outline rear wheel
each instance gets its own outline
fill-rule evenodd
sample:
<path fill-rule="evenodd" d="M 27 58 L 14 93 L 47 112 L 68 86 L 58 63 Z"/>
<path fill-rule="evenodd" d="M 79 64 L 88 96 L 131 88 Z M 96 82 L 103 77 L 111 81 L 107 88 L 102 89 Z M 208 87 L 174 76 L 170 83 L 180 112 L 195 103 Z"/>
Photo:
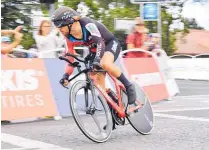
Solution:
<path fill-rule="evenodd" d="M 98 142 L 99 143 L 107 141 L 111 135 L 112 131 L 112 126 L 113 122 L 112 121 L 112 117 L 108 105 L 101 92 L 95 87 L 95 100 L 93 100 L 93 96 L 92 92 L 89 87 L 87 81 L 77 81 L 72 87 L 70 93 L 70 106 L 72 113 L 74 119 L 77 125 L 84 135 L 94 142 Z M 103 128 L 106 124 L 106 129 L 104 130 Z"/>
<path fill-rule="evenodd" d="M 127 112 L 129 112 L 127 116 L 127 118 L 129 122 L 134 129 L 141 134 L 149 134 L 152 130 L 154 126 L 154 120 L 153 111 L 151 105 L 151 104 L 148 98 L 142 89 L 137 85 L 135 85 L 137 93 L 137 99 L 138 99 L 134 104 L 130 105 L 127 106 Z M 123 102 L 124 103 L 127 105 L 128 100 L 127 95 L 125 91 L 121 91 L 123 92 L 121 93 Z M 132 109 L 139 106 L 140 105 L 142 106 L 137 109 L 131 110 Z"/>

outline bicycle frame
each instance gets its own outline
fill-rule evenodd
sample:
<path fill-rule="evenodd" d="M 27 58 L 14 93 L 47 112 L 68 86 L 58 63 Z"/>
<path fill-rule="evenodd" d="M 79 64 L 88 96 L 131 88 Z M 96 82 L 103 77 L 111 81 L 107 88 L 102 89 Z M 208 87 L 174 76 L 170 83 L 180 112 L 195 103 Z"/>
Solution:
<path fill-rule="evenodd" d="M 91 78 L 88 73 L 92 71 L 91 70 L 87 65 L 87 62 L 83 61 L 79 59 L 75 56 L 73 55 L 69 55 L 74 58 L 81 62 L 84 62 L 86 69 L 82 70 L 81 69 L 80 70 L 81 66 L 78 66 L 79 62 L 76 67 L 77 67 L 79 73 L 75 75 L 75 76 L 68 80 L 69 82 L 76 78 L 78 76 L 83 73 L 85 73 L 87 78 L 87 82 L 88 80 L 90 84 L 90 89 L 92 90 L 94 98 L 92 99 L 95 99 L 95 92 L 93 86 L 93 85 L 97 87 L 102 94 L 106 100 L 113 108 L 118 114 L 119 117 L 124 118 L 125 118 L 127 114 L 122 102 L 121 90 L 124 90 L 125 92 L 125 88 L 124 85 L 117 80 L 117 79 L 107 72 L 107 73 L 113 81 L 116 88 L 116 92 L 118 99 L 118 104 L 110 98 L 110 97 L 107 93 L 105 89 L 104 89 L 97 83 L 95 79 Z M 132 111 L 142 106 L 140 105 L 139 105 L 136 107 L 131 109 L 131 111 Z M 73 63 L 72 63 L 67 60 L 62 58 L 62 60 L 64 60 L 68 62 L 73 65 Z M 92 82 L 93 79 L 93 84 Z M 98 72 L 100 72 L 99 70 Z"/>
<path fill-rule="evenodd" d="M 85 73 L 87 77 L 88 80 L 89 78 L 93 80 L 93 84 L 97 87 L 104 97 L 108 103 L 112 106 L 114 110 L 118 112 L 118 114 L 121 118 L 125 118 L 126 117 L 125 108 L 123 107 L 121 94 L 121 90 L 124 90 L 125 92 L 125 87 L 114 77 L 108 73 L 107 73 L 113 81 L 116 88 L 116 92 L 118 99 L 119 105 L 116 104 L 109 96 L 106 92 L 105 89 L 104 89 L 97 83 L 95 79 L 92 78 L 88 76 L 89 69 L 85 69 L 81 71 L 78 67 L 78 69 L 79 73 L 74 76 L 70 79 L 69 78 L 69 82 L 76 78 L 78 76 L 83 73 Z"/>
<path fill-rule="evenodd" d="M 78 73 L 69 79 L 68 78 L 69 83 L 71 81 L 83 73 L 86 75 L 86 79 L 76 82 L 73 86 L 70 92 L 71 97 L 70 98 L 70 106 L 72 111 L 73 117 L 76 123 L 80 129 L 84 134 L 86 136 L 90 139 L 95 142 L 103 142 L 107 140 L 110 136 L 112 131 L 115 127 L 115 125 L 125 125 L 125 116 L 133 128 L 138 132 L 142 134 L 149 134 L 153 127 L 153 113 L 151 105 L 148 98 L 147 98 L 145 93 L 138 93 L 142 95 L 136 98 L 138 99 L 132 104 L 126 104 L 126 99 L 123 94 L 124 94 L 128 97 L 126 93 L 126 90 L 123 84 L 108 72 L 107 73 L 109 77 L 114 83 L 116 91 L 117 97 L 117 101 L 114 93 L 108 93 L 106 87 L 102 86 L 104 81 L 102 81 L 101 86 L 97 77 L 97 73 L 102 72 L 107 72 L 99 68 L 95 71 L 95 67 L 92 67 L 92 62 L 89 62 L 89 59 L 82 60 L 73 55 L 72 55 L 75 59 L 79 61 L 84 63 L 85 67 L 81 71 L 81 66 L 78 61 L 71 63 L 67 58 L 63 57 L 58 57 L 62 60 L 66 61 L 73 67 L 78 69 Z M 94 132 L 90 131 L 83 125 L 84 123 L 79 116 L 78 112 L 76 110 L 76 106 L 75 104 L 77 93 L 80 89 L 84 90 L 84 96 L 85 108 L 83 109 L 87 115 L 91 115 L 99 130 L 100 134 L 98 136 L 98 130 L 94 135 Z M 105 113 L 106 119 L 106 126 L 104 126 L 102 131 L 101 125 L 96 115 L 94 115 L 96 111 L 102 111 L 102 114 Z M 100 108 L 97 102 L 98 98 L 104 109 Z M 90 102 L 89 100 L 89 89 L 90 91 L 92 97 Z M 63 84 L 63 80 L 60 80 L 61 85 L 62 85 L 66 88 Z M 141 103 L 138 98 L 142 96 Z M 139 109 L 141 106 L 143 110 L 139 111 Z M 71 54 L 66 55 L 71 57 Z M 110 108 L 108 110 L 108 103 Z M 144 123 L 140 124 L 142 120 Z M 100 78 L 105 81 L 105 79 Z"/>
<path fill-rule="evenodd" d="M 99 84 L 95 82 L 95 81 L 94 79 L 94 84 L 100 91 L 106 100 L 113 108 L 117 113 L 118 111 L 118 115 L 122 118 L 125 118 L 126 116 L 125 109 L 122 103 L 121 89 L 122 90 L 126 91 L 125 90 L 125 88 L 115 77 L 114 78 L 111 74 L 107 73 L 113 81 L 116 88 L 116 92 L 118 99 L 118 104 L 119 102 L 118 106 L 109 96 L 105 90 L 105 89 L 102 88 Z"/>

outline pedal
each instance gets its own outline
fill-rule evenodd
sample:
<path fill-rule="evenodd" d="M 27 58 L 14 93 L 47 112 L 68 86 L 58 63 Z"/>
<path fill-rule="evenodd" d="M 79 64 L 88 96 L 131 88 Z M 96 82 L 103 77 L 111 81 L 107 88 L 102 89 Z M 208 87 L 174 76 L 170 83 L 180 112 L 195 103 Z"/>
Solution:
<path fill-rule="evenodd" d="M 139 105 L 135 103 L 131 105 L 135 105 L 133 106 L 131 106 L 127 111 L 126 109 L 126 113 L 129 117 L 131 115 L 129 114 L 137 113 L 142 106 L 143 105 Z"/>

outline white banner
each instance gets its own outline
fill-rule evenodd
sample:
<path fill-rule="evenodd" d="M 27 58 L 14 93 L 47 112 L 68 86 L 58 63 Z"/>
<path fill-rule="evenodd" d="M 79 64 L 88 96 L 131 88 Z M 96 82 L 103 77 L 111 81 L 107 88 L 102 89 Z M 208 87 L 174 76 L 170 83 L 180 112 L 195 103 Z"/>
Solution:
<path fill-rule="evenodd" d="M 196 58 L 195 56 L 191 56 L 187 58 L 176 58 L 172 57 L 169 61 L 169 64 L 172 68 L 172 74 L 173 74 L 175 78 L 180 79 L 184 79 L 201 80 L 209 80 L 209 56 L 208 54 L 208 58 Z"/>
<path fill-rule="evenodd" d="M 128 31 L 132 29 L 134 27 L 135 21 L 134 19 L 123 19 L 115 18 L 114 23 L 114 29 L 117 30 L 123 30 Z"/>

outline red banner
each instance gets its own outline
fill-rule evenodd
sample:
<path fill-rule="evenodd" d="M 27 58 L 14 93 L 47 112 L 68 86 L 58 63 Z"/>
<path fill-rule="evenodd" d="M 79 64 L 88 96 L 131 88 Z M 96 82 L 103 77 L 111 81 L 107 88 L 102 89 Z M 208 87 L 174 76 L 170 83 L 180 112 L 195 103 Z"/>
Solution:
<path fill-rule="evenodd" d="M 152 102 L 161 101 L 159 100 L 167 99 L 169 96 L 168 90 L 167 90 L 165 82 L 161 73 L 158 65 L 155 59 L 156 58 L 150 57 L 148 58 L 122 58 L 123 61 L 122 61 L 126 72 L 132 80 L 136 82 L 139 86 L 143 88 L 145 92 L 151 101 Z"/>

